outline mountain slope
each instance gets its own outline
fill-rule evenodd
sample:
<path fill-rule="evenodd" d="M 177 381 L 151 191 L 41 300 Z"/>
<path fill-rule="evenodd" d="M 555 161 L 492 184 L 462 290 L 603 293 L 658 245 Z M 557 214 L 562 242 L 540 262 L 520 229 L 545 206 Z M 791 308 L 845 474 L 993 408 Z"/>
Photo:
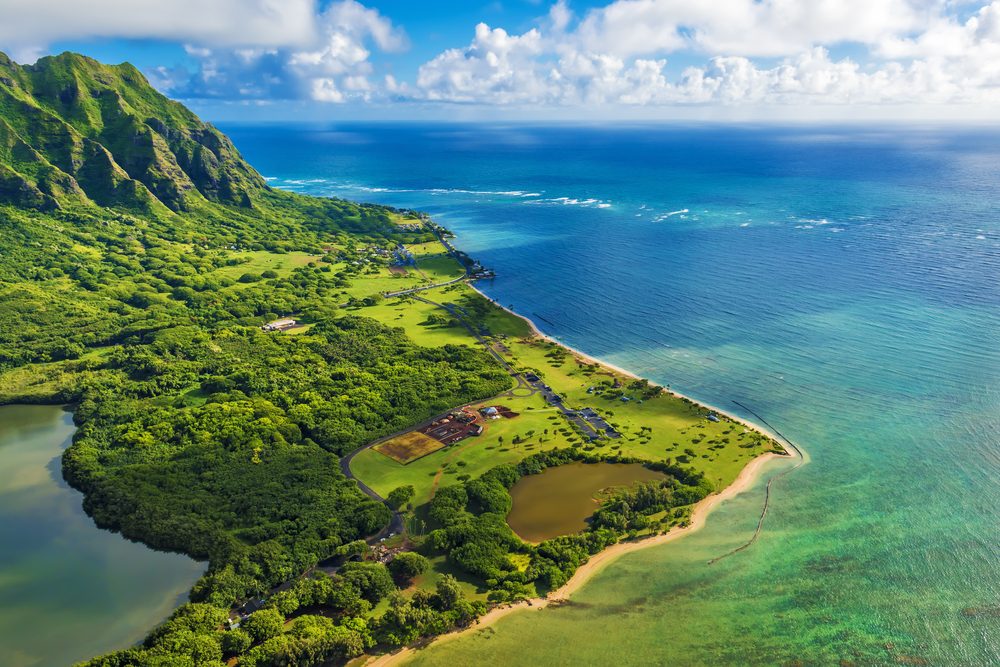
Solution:
<path fill-rule="evenodd" d="M 191 211 L 205 201 L 247 207 L 268 187 L 258 173 L 244 161 L 228 138 L 181 105 L 155 91 L 140 72 L 130 64 L 109 66 L 76 54 L 67 53 L 40 59 L 35 65 L 21 66 L 0 53 L 0 201 L 49 210 L 75 202 L 153 210 L 162 205 L 173 211 Z"/>

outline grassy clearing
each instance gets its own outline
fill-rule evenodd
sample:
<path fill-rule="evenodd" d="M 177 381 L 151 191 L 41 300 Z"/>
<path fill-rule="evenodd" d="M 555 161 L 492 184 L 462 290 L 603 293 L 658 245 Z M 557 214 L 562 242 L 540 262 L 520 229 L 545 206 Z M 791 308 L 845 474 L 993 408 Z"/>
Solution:
<path fill-rule="evenodd" d="M 476 477 L 495 466 L 504 463 L 516 463 L 532 453 L 567 446 L 579 441 L 569 428 L 566 420 L 539 395 L 524 397 L 507 397 L 476 404 L 476 408 L 491 405 L 502 404 L 521 414 L 517 418 L 488 420 L 482 435 L 465 439 L 404 466 L 371 450 L 360 453 L 352 462 L 352 471 L 383 496 L 399 486 L 410 484 L 415 488 L 414 507 L 428 502 L 436 489 L 463 480 L 466 476 Z M 515 435 L 522 441 L 515 444 Z"/>
<path fill-rule="evenodd" d="M 288 276 L 296 268 L 319 260 L 319 257 L 302 252 L 276 253 L 265 251 L 248 251 L 234 253 L 234 258 L 242 261 L 238 264 L 218 268 L 210 274 L 216 277 L 237 280 L 245 273 L 259 274 L 268 270 L 273 271 L 281 277 Z"/>
<path fill-rule="evenodd" d="M 285 335 L 302 335 L 307 333 L 315 324 L 313 323 L 309 323 L 293 327 L 293 328 L 284 330 L 282 333 Z"/>
<path fill-rule="evenodd" d="M 391 439 L 372 448 L 375 451 L 401 464 L 405 465 L 444 447 L 443 443 L 418 431 L 414 431 Z"/>
<path fill-rule="evenodd" d="M 461 277 L 465 274 L 465 268 L 451 256 L 443 255 L 420 257 L 416 259 L 417 263 L 417 269 L 433 283 L 441 282 Z"/>
<path fill-rule="evenodd" d="M 475 345 L 475 341 L 464 327 L 457 325 L 435 324 L 432 316 L 442 318 L 449 317 L 445 311 L 429 304 L 411 299 L 390 299 L 374 306 L 357 309 L 356 314 L 374 318 L 390 326 L 403 328 L 411 339 L 418 344 L 427 347 L 440 347 L 448 344 Z M 427 293 L 428 297 L 433 299 L 433 290 Z"/>
<path fill-rule="evenodd" d="M 405 593 L 411 594 L 417 590 L 422 590 L 433 592 L 436 588 L 437 583 L 445 574 L 450 574 L 456 578 L 465 597 L 471 600 L 486 600 L 485 586 L 483 586 L 467 573 L 449 563 L 443 554 L 430 559 L 431 567 L 428 571 L 414 578 L 412 585 Z"/>

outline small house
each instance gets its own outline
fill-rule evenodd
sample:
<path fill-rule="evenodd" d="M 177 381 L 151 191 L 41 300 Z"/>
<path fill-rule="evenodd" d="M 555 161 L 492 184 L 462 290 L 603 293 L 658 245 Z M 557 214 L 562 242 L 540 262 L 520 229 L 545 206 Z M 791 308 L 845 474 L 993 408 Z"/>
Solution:
<path fill-rule="evenodd" d="M 297 325 L 297 321 L 291 318 L 284 318 L 273 321 L 262 326 L 263 331 L 284 331 Z"/>

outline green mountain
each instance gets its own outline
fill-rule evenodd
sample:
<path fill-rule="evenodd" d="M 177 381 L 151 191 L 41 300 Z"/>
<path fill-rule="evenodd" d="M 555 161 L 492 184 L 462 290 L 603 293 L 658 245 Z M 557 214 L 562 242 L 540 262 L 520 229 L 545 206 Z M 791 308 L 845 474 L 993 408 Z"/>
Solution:
<path fill-rule="evenodd" d="M 161 205 L 173 211 L 189 211 L 209 202 L 249 207 L 267 188 L 262 178 L 244 161 L 229 139 L 183 106 L 155 91 L 137 69 L 129 64 L 110 66 L 76 54 L 66 53 L 41 59 L 35 65 L 21 66 L 0 53 L 0 201 L 42 209 L 54 209 L 69 203 L 87 203 L 151 210 Z"/>
<path fill-rule="evenodd" d="M 0 403 L 44 402 L 71 405 L 78 429 L 63 458 L 63 477 L 84 494 L 84 507 L 97 524 L 155 548 L 178 551 L 207 561 L 207 572 L 191 591 L 191 600 L 140 645 L 90 663 L 103 666 L 214 665 L 249 648 L 250 637 L 220 631 L 232 604 L 299 576 L 318 562 L 347 552 L 388 524 L 392 513 L 342 474 L 339 457 L 371 440 L 413 425 L 447 408 L 508 390 L 511 379 L 487 352 L 467 346 L 421 347 L 402 331 L 367 317 L 392 279 L 388 258 L 397 244 L 431 242 L 437 237 L 408 214 L 385 207 L 271 190 L 223 134 L 154 90 L 132 65 L 106 66 L 78 55 L 64 54 L 24 67 L 0 56 Z M 336 611 L 315 637 L 294 639 L 307 649 L 323 643 L 315 661 L 283 661 L 302 665 L 356 655 L 373 641 L 362 616 L 395 586 L 383 564 L 356 564 L 354 576 L 323 579 L 311 596 Z M 290 314 L 306 325 L 293 335 L 265 332 L 261 324 Z M 241 664 L 276 664 L 274 660 L 243 658 Z"/>

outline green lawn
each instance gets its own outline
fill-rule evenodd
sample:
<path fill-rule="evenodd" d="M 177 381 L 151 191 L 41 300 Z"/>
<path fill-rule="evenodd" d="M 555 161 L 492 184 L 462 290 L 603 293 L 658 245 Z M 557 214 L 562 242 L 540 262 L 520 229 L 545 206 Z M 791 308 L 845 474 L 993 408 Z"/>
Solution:
<path fill-rule="evenodd" d="M 264 251 L 233 252 L 234 257 L 239 260 L 247 260 L 239 264 L 222 267 L 213 271 L 211 275 L 220 278 L 224 277 L 236 280 L 245 273 L 252 273 L 259 274 L 268 270 L 275 271 L 279 276 L 284 277 L 291 274 L 293 269 L 318 261 L 320 257 L 301 252 L 275 253 Z"/>
<path fill-rule="evenodd" d="M 377 305 L 358 309 L 351 313 L 376 319 L 390 326 L 404 328 L 408 336 L 418 344 L 427 347 L 438 347 L 450 344 L 476 345 L 475 341 L 469 335 L 467 330 L 461 326 L 443 326 L 438 324 L 432 325 L 426 323 L 431 315 L 450 318 L 447 312 L 429 304 L 411 299 L 405 300 L 396 298 L 384 301 Z M 433 298 L 429 292 L 428 298 Z"/>
<path fill-rule="evenodd" d="M 469 438 L 404 466 L 372 450 L 363 451 L 352 462 L 352 471 L 384 497 L 397 486 L 411 484 L 415 487 L 414 505 L 418 506 L 430 500 L 435 489 L 459 481 L 460 476 L 476 477 L 495 466 L 504 463 L 515 463 L 536 452 L 570 445 L 569 436 L 557 429 L 569 430 L 567 421 L 553 408 L 547 406 L 539 394 L 530 397 L 502 398 L 477 405 L 504 404 L 520 414 L 518 418 L 489 420 L 483 435 Z M 513 443 L 515 434 L 526 440 L 518 444 Z M 535 431 L 529 438 L 528 431 Z"/>
<path fill-rule="evenodd" d="M 421 272 L 433 283 L 442 282 L 460 277 L 465 274 L 465 270 L 460 263 L 449 255 L 441 254 L 420 257 L 416 257 L 417 269 Z"/>

